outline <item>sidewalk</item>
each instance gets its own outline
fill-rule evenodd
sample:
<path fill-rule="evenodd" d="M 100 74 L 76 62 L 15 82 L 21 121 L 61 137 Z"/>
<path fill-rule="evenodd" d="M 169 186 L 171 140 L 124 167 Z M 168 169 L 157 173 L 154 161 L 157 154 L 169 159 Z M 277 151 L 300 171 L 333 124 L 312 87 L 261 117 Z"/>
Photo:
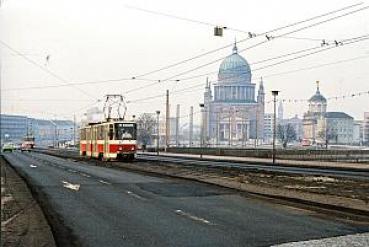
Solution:
<path fill-rule="evenodd" d="M 340 162 L 314 161 L 284 160 L 276 160 L 276 165 L 293 166 L 299 167 L 322 168 L 329 168 L 347 170 L 358 170 L 362 171 L 369 172 L 369 164 L 356 163 Z M 201 159 L 208 161 L 231 162 L 235 162 L 255 164 L 272 165 L 272 159 L 261 158 L 249 157 L 221 156 L 209 155 L 203 155 Z M 160 152 L 160 156 L 166 157 L 181 158 L 196 159 L 200 159 L 200 155 L 198 154 L 176 153 Z M 138 154 L 152 155 L 156 155 L 156 152 L 139 152 Z"/>

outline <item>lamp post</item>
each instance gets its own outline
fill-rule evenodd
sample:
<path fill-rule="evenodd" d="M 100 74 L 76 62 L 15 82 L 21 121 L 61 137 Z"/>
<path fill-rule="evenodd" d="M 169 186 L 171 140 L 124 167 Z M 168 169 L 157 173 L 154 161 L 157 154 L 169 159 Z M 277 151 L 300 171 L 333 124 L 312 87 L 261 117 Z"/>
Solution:
<path fill-rule="evenodd" d="M 202 122 L 201 127 L 200 144 L 200 158 L 202 159 L 203 154 L 203 150 L 204 134 L 204 105 L 205 104 L 201 103 L 199 105 L 201 109 Z"/>
<path fill-rule="evenodd" d="M 273 160 L 273 164 L 275 164 L 276 152 L 275 146 L 276 134 L 276 98 L 278 95 L 279 91 L 273 90 L 275 91 L 272 91 L 274 107 L 274 115 L 273 119 L 274 117 L 273 126 L 273 151 L 272 156 Z"/>
<path fill-rule="evenodd" d="M 156 111 L 157 117 L 157 144 L 156 142 L 157 148 L 156 147 L 157 151 L 157 155 L 159 156 L 159 150 L 160 134 L 160 130 L 159 125 L 160 125 L 159 121 L 160 121 L 159 117 L 160 115 L 160 111 L 158 110 Z"/>

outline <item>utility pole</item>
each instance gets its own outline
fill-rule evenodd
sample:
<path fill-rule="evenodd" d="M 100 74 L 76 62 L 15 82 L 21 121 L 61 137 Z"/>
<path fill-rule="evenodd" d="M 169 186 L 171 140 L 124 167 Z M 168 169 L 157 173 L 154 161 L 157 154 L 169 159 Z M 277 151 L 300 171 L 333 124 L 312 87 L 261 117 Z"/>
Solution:
<path fill-rule="evenodd" d="M 76 146 L 76 116 L 74 113 L 73 120 L 73 145 Z"/>
<path fill-rule="evenodd" d="M 170 143 L 170 113 L 169 96 L 169 90 L 167 90 L 166 93 L 166 148 L 168 148 Z"/>
<path fill-rule="evenodd" d="M 179 145 L 179 127 L 180 111 L 180 106 L 181 105 L 177 104 L 176 115 L 176 147 L 180 146 Z"/>
<path fill-rule="evenodd" d="M 232 131 L 231 122 L 231 106 L 229 109 L 229 148 L 231 145 L 231 129 Z"/>
<path fill-rule="evenodd" d="M 157 117 L 157 144 L 156 142 L 157 146 L 156 144 L 157 148 L 156 148 L 157 150 L 157 154 L 159 157 L 159 153 L 160 137 L 160 120 L 159 115 L 160 117 L 160 111 L 158 110 L 156 111 Z"/>
<path fill-rule="evenodd" d="M 191 106 L 190 109 L 190 116 L 189 131 L 189 144 L 190 148 L 192 146 L 193 138 L 193 106 Z"/>
<path fill-rule="evenodd" d="M 220 134 L 220 112 L 217 112 L 217 135 L 216 133 L 217 137 L 217 141 L 216 143 L 218 148 L 220 144 L 219 140 Z"/>
<path fill-rule="evenodd" d="M 255 117 L 256 123 L 256 131 L 255 135 L 256 133 L 255 138 L 255 149 L 257 148 L 258 142 L 258 121 L 259 109 L 259 105 L 257 105 L 256 108 L 256 119 Z"/>
<path fill-rule="evenodd" d="M 272 155 L 273 159 L 273 165 L 275 164 L 276 154 L 275 144 L 276 138 L 276 98 L 278 95 L 279 91 L 272 91 L 272 94 L 274 98 L 273 97 L 274 109 L 274 114 L 273 131 L 273 151 Z"/>
<path fill-rule="evenodd" d="M 202 121 L 201 128 L 200 145 L 200 159 L 202 159 L 203 154 L 203 150 L 204 134 L 204 124 L 205 126 L 204 122 L 205 118 L 204 113 L 204 104 L 200 103 L 199 105 L 201 110 Z"/>

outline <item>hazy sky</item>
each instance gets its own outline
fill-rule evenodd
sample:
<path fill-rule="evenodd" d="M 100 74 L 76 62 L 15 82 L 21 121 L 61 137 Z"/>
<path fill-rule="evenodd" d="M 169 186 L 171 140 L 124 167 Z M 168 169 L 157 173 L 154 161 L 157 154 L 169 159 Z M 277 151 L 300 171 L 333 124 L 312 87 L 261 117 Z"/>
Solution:
<path fill-rule="evenodd" d="M 0 39 L 33 61 L 56 74 L 69 83 L 124 78 L 130 78 L 228 44 L 246 37 L 245 33 L 226 30 L 223 37 L 214 37 L 212 27 L 139 11 L 126 7 L 129 5 L 252 32 L 259 33 L 360 2 L 347 0 L 303 1 L 274 1 L 270 0 L 248 1 L 196 1 L 192 0 L 180 1 L 134 1 L 108 0 L 102 1 L 82 0 L 3 0 L 0 10 Z M 230 48 L 164 71 L 145 76 L 150 81 L 129 80 L 92 84 L 75 87 L 59 87 L 29 90 L 8 90 L 14 88 L 48 85 L 60 85 L 65 84 L 1 45 L 2 113 L 27 114 L 39 117 L 52 117 L 53 113 L 70 119 L 75 112 L 79 119 L 87 107 L 108 93 L 123 93 L 129 102 L 150 96 L 164 94 L 166 89 L 174 91 L 197 85 L 205 84 L 206 77 L 177 82 L 169 81 L 127 93 L 131 89 L 151 84 L 153 80 L 162 80 L 232 53 Z M 252 71 L 254 82 L 258 84 L 258 77 L 265 76 L 264 85 L 267 92 L 267 101 L 271 99 L 270 90 L 281 90 L 280 97 L 286 99 L 306 99 L 315 93 L 315 80 L 321 81 L 321 91 L 325 97 L 338 96 L 363 91 L 369 91 L 369 41 L 366 40 L 265 69 Z M 289 35 L 300 38 L 340 40 L 369 34 L 369 9 Z M 252 70 L 278 61 L 252 65 L 257 61 L 300 50 L 319 46 L 321 41 L 280 38 L 241 53 L 251 65 Z M 365 111 L 369 111 L 369 95 L 365 96 L 328 101 L 328 111 L 343 111 L 361 120 Z M 196 112 L 203 97 L 203 86 L 171 95 L 172 115 L 174 115 L 176 104 L 181 104 L 181 115 L 187 113 L 192 104 Z M 165 109 L 165 96 L 159 98 L 128 104 L 129 115 Z M 301 115 L 307 110 L 307 102 L 293 103 L 286 102 L 284 106 L 286 116 Z M 357 60 L 273 77 L 268 75 L 352 58 Z M 174 79 L 217 71 L 220 61 Z M 238 44 L 240 50 L 266 39 L 262 37 Z M 275 36 L 305 25 L 271 33 Z M 266 104 L 266 112 L 272 112 L 272 104 Z M 216 80 L 216 73 L 208 76 L 210 81 Z M 365 0 L 362 6 L 369 6 Z"/>

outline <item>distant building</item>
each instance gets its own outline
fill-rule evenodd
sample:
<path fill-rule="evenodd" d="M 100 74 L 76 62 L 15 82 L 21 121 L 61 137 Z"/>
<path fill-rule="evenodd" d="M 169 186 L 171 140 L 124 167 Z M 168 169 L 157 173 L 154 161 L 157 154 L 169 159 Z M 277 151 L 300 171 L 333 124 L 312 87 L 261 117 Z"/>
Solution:
<path fill-rule="evenodd" d="M 320 118 L 326 113 L 327 105 L 327 101 L 325 97 L 320 93 L 319 84 L 319 82 L 317 82 L 317 87 L 316 92 L 309 100 L 309 107 L 308 112 L 305 113 L 303 119 L 303 138 L 315 143 L 318 136 L 317 123 L 319 118 Z"/>
<path fill-rule="evenodd" d="M 1 122 L 0 126 L 1 130 L 1 138 L 2 142 L 7 141 L 11 141 L 15 143 L 21 143 L 23 139 L 27 134 L 35 136 L 35 141 L 37 146 L 58 145 L 56 144 L 63 145 L 67 143 L 71 144 L 75 137 L 78 141 L 78 125 L 74 131 L 74 125 L 73 121 L 65 120 L 49 120 L 30 118 L 26 116 L 14 115 L 0 114 Z M 76 133 L 76 136 L 73 134 Z"/>
<path fill-rule="evenodd" d="M 16 143 L 20 143 L 27 133 L 28 119 L 26 116 L 16 115 L 0 114 L 0 124 L 1 142 L 3 143 L 7 141 L 10 141 Z"/>
<path fill-rule="evenodd" d="M 363 130 L 364 122 L 361 120 L 356 120 L 354 121 L 353 136 L 353 144 L 358 145 L 362 145 L 363 143 Z"/>
<path fill-rule="evenodd" d="M 364 112 L 363 127 L 363 144 L 367 145 L 368 147 L 369 145 L 369 112 Z"/>
<path fill-rule="evenodd" d="M 35 138 L 36 145 L 42 146 L 55 145 L 61 146 L 72 143 L 74 139 L 74 133 L 76 133 L 76 140 L 79 140 L 79 135 L 78 126 L 76 126 L 76 130 L 74 130 L 74 125 L 73 121 L 67 120 L 53 120 L 35 119 L 31 119 L 32 124 L 33 128 L 33 134 Z"/>
<path fill-rule="evenodd" d="M 282 101 L 280 101 L 278 107 L 278 114 L 277 116 L 278 122 L 283 120 L 284 118 L 284 112 L 283 105 Z"/>
<path fill-rule="evenodd" d="M 327 112 L 318 120 L 317 129 L 318 129 L 317 138 L 320 142 L 325 143 L 326 140 L 331 144 L 353 144 L 353 140 L 354 121 L 352 117 L 347 114 L 343 112 Z"/>
<path fill-rule="evenodd" d="M 205 127 L 204 132 L 205 142 L 209 144 L 212 143 L 223 145 L 238 145 L 244 143 L 250 139 L 262 139 L 264 128 L 264 102 L 265 94 L 262 80 L 260 81 L 258 94 L 255 98 L 255 84 L 251 82 L 251 70 L 249 64 L 243 57 L 238 54 L 236 43 L 235 42 L 232 54 L 226 57 L 222 62 L 219 68 L 218 77 L 218 81 L 214 85 L 213 91 L 209 82 L 206 83 L 204 98 L 204 117 L 203 122 Z"/>
<path fill-rule="evenodd" d="M 273 130 L 274 118 L 274 114 L 272 113 L 265 113 L 264 116 L 264 142 L 268 144 L 268 143 L 272 143 L 273 137 Z"/>
<path fill-rule="evenodd" d="M 295 115 L 295 116 L 291 118 L 285 119 L 280 120 L 280 124 L 285 125 L 289 124 L 290 125 L 292 126 L 296 133 L 296 140 L 302 140 L 303 138 L 303 120 L 298 117 L 298 115 Z"/>

